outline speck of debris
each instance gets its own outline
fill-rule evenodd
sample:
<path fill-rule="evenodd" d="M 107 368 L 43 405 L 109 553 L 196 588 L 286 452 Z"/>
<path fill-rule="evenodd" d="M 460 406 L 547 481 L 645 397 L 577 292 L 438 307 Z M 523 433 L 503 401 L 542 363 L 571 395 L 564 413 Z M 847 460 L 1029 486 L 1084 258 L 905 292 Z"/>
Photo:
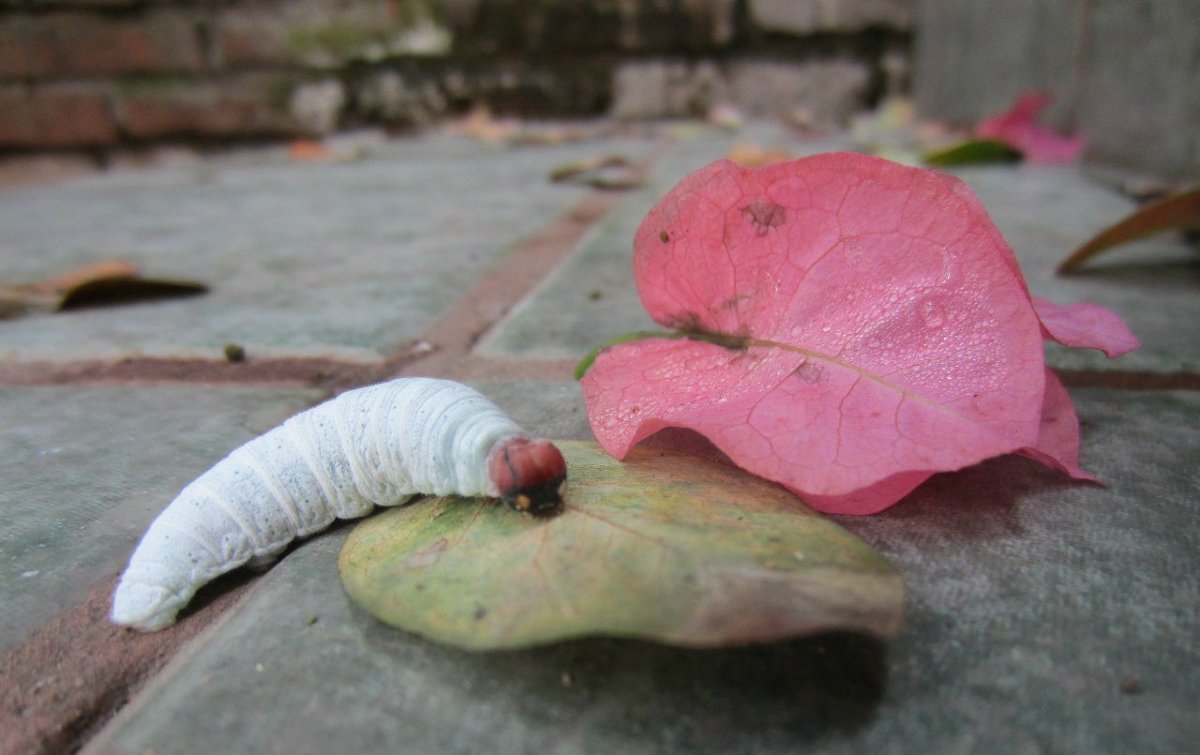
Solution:
<path fill-rule="evenodd" d="M 1136 695 L 1144 692 L 1144 686 L 1141 680 L 1137 677 L 1129 677 L 1122 680 L 1120 684 L 1120 690 L 1123 694 L 1130 695 Z"/>
<path fill-rule="evenodd" d="M 223 350 L 226 360 L 232 363 L 239 363 L 245 361 L 246 357 L 246 353 L 244 347 L 235 343 L 230 343 L 225 345 Z"/>
<path fill-rule="evenodd" d="M 318 616 L 312 615 L 307 618 L 306 623 L 308 626 L 312 626 L 318 622 Z"/>
<path fill-rule="evenodd" d="M 487 614 L 487 609 L 482 606 L 477 606 L 475 612 L 474 610 L 473 618 L 477 621 L 481 620 L 485 618 Z"/>
<path fill-rule="evenodd" d="M 560 680 L 563 687 L 571 687 L 573 683 L 573 678 L 569 671 L 564 671 L 561 675 Z"/>
<path fill-rule="evenodd" d="M 597 301 L 603 298 L 603 294 L 601 290 L 594 289 L 589 291 L 587 295 L 588 299 L 592 301 Z"/>

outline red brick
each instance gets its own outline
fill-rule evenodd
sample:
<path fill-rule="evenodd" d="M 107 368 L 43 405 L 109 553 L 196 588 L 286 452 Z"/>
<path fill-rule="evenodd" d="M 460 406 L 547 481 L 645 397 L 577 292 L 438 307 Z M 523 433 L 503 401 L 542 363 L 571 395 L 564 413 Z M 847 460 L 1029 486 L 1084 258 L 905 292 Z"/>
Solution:
<path fill-rule="evenodd" d="M 99 169 L 97 163 L 89 157 L 81 154 L 24 154 L 0 158 L 0 189 L 25 185 L 49 183 L 93 173 Z"/>
<path fill-rule="evenodd" d="M 22 148 L 47 148 L 112 145 L 118 141 L 118 131 L 105 96 L 102 92 L 74 87 L 42 87 L 30 88 L 14 86 L 0 89 L 0 146 Z"/>
<path fill-rule="evenodd" d="M 154 139 L 172 137 L 192 137 L 211 138 L 286 135 L 299 133 L 299 128 L 289 112 L 285 91 L 290 87 L 287 82 L 276 77 L 248 77 L 237 80 L 200 83 L 182 82 L 174 86 L 149 87 L 120 95 L 117 110 L 123 131 L 134 139 Z"/>
<path fill-rule="evenodd" d="M 196 19 L 188 13 L 170 10 L 150 11 L 139 17 L 115 19 L 100 15 L 74 12 L 66 12 L 37 15 L 12 14 L 0 19 L 0 78 L 39 78 L 93 76 L 145 72 L 191 72 L 204 68 L 204 59 L 196 32 Z"/>

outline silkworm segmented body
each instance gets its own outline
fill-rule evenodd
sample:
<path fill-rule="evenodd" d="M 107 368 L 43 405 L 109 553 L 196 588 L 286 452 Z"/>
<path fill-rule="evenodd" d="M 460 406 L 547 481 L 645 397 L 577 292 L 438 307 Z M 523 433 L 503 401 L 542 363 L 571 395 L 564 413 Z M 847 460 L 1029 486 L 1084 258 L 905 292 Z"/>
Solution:
<path fill-rule="evenodd" d="M 133 554 L 114 594 L 111 621 L 150 632 L 167 626 L 203 583 L 244 564 L 263 565 L 271 562 L 295 538 L 308 536 L 329 526 L 335 519 L 360 518 L 379 506 L 397 505 L 417 494 L 499 497 L 515 509 L 541 516 L 559 511 L 566 468 L 561 452 L 546 440 L 532 440 L 483 395 L 454 381 L 410 377 L 351 391 L 298 415 L 239 448 L 183 489 L 152 523 Z"/>

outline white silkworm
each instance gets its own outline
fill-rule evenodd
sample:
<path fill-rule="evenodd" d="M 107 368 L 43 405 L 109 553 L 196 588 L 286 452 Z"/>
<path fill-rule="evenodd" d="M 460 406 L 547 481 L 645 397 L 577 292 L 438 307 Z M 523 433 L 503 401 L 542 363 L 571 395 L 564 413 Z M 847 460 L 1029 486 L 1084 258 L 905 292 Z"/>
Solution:
<path fill-rule="evenodd" d="M 425 378 L 406 378 L 350 391 L 289 419 L 285 423 L 235 450 L 186 487 L 154 520 L 136 549 L 114 593 L 111 621 L 150 632 L 167 626 L 202 584 L 243 564 L 269 564 L 295 538 L 308 536 L 329 526 L 336 518 L 360 518 L 378 506 L 394 506 L 418 494 L 499 497 L 515 509 L 537 515 L 554 514 L 561 506 L 560 488 L 566 476 L 566 464 L 559 450 L 546 440 L 533 440 L 486 398 L 461 383 Z"/>

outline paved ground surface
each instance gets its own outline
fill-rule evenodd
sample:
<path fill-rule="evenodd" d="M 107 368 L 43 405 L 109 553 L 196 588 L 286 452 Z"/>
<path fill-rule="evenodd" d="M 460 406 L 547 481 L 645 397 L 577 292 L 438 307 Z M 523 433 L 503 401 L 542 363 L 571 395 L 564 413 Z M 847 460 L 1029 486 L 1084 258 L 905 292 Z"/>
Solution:
<path fill-rule="evenodd" d="M 446 135 L 375 145 L 365 160 L 297 163 L 272 150 L 137 171 L 124 170 L 0 192 L 0 276 L 30 281 L 103 256 L 127 256 L 152 275 L 203 279 L 213 287 L 207 297 L 0 321 L 0 654 L 0 750 L 109 753 L 238 752 L 839 752 L 1181 752 L 1200 737 L 1194 702 L 1200 683 L 1200 579 L 1197 575 L 1200 435 L 1200 267 L 1185 245 L 1168 236 L 1130 246 L 1078 278 L 1056 279 L 1051 269 L 1072 247 L 1131 208 L 1128 201 L 1070 168 L 983 168 L 962 171 L 1017 252 L 1034 293 L 1063 302 L 1089 299 L 1118 310 L 1145 343 L 1141 351 L 1115 362 L 1083 353 L 1048 352 L 1076 400 L 1084 431 L 1084 464 L 1109 485 L 1076 485 L 1021 459 L 1007 458 L 936 478 L 882 516 L 838 519 L 894 561 L 910 584 L 906 629 L 891 643 L 843 635 L 705 652 L 602 637 L 518 652 L 470 654 L 386 628 L 348 603 L 338 583 L 335 557 L 350 528 L 341 526 L 296 548 L 265 575 L 228 577 L 204 592 L 185 620 L 165 633 L 137 635 L 108 626 L 104 616 L 114 579 L 145 526 L 177 489 L 235 446 L 331 392 L 393 375 L 441 374 L 474 383 L 531 430 L 555 438 L 590 438 L 581 397 L 569 374 L 576 359 L 600 340 L 648 325 L 630 282 L 630 238 L 643 213 L 680 177 L 745 140 L 802 153 L 838 147 L 838 141 L 804 142 L 766 125 L 736 135 L 697 127 L 663 129 L 550 146 L 504 147 Z M 546 173 L 567 161 L 612 152 L 628 155 L 648 172 L 645 187 L 621 192 L 550 183 Z M 224 360 L 229 342 L 245 348 L 245 362 Z"/>

